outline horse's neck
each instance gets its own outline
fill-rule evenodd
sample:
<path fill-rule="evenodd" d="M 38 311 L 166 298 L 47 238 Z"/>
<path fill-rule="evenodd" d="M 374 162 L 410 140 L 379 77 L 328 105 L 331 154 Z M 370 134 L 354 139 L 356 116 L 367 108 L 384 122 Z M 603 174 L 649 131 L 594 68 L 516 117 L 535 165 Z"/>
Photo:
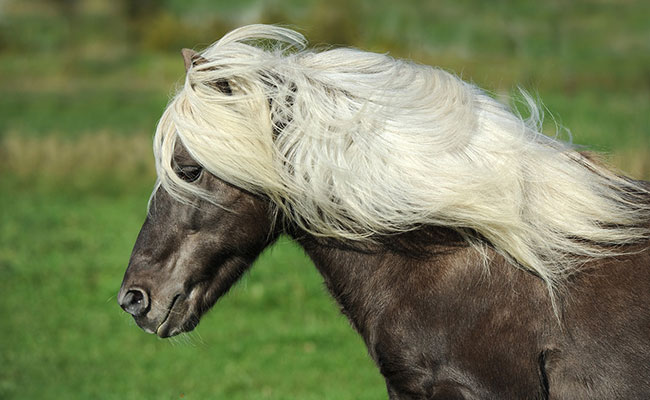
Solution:
<path fill-rule="evenodd" d="M 432 245 L 443 250 L 438 254 L 427 245 L 426 257 L 416 257 L 423 248 L 408 237 L 397 239 L 405 241 L 396 247 L 389 244 L 384 245 L 348 246 L 344 243 L 322 240 L 307 236 L 295 237 L 303 247 L 323 277 L 328 289 L 359 333 L 368 341 L 378 318 L 395 305 L 396 299 L 408 294 L 414 294 L 420 291 L 431 291 L 440 274 L 444 274 L 453 259 L 461 252 L 467 252 L 467 247 L 459 247 L 449 251 L 449 242 L 457 243 L 444 236 L 443 245 Z"/>
<path fill-rule="evenodd" d="M 381 264 L 380 256 L 373 254 L 368 254 L 350 249 L 332 247 L 310 240 L 301 240 L 301 244 L 323 277 L 327 288 L 356 329 L 364 336 L 369 322 L 367 318 L 376 304 L 380 288 L 373 288 L 373 282 L 378 280 L 377 266 Z"/>
<path fill-rule="evenodd" d="M 532 310 L 549 309 L 548 317 L 552 317 L 547 290 L 542 281 L 531 274 L 511 266 L 497 253 L 491 254 L 489 274 L 483 264 L 484 260 L 476 249 L 463 242 L 452 232 L 433 231 L 429 232 L 415 232 L 413 236 L 397 238 L 398 247 L 388 244 L 355 248 L 306 236 L 294 237 L 303 247 L 321 273 L 329 290 L 351 322 L 367 342 L 371 355 L 377 326 L 389 318 L 402 318 L 404 313 L 420 314 L 413 317 L 426 319 L 431 326 L 440 322 L 448 324 L 450 320 L 462 325 L 458 316 L 461 309 L 465 320 L 479 319 L 481 311 L 486 307 L 496 310 L 518 310 L 513 314 L 530 313 L 543 314 Z M 468 304 L 483 304 L 479 307 L 468 308 Z"/>

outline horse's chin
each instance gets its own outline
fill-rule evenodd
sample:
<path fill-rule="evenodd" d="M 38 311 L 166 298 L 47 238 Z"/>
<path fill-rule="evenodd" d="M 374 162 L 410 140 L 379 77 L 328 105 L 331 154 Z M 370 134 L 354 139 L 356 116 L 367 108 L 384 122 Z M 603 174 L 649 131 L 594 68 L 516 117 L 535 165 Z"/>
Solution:
<path fill-rule="evenodd" d="M 181 323 L 177 325 L 169 321 L 165 322 L 159 326 L 155 333 L 161 338 L 167 338 L 191 331 L 197 326 L 199 321 L 198 317 L 190 316 L 186 320 Z"/>
<path fill-rule="evenodd" d="M 185 296 L 176 296 L 173 300 L 169 308 L 166 316 L 160 323 L 154 333 L 161 338 L 166 338 L 175 336 L 187 332 L 192 331 L 198 324 L 200 317 L 194 313 L 190 311 L 191 307 Z"/>

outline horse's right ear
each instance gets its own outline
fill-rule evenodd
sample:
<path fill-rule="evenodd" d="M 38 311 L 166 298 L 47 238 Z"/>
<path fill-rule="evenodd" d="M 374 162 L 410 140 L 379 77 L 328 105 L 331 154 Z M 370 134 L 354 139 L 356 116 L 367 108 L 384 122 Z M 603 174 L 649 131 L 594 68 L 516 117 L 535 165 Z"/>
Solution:
<path fill-rule="evenodd" d="M 199 65 L 208 62 L 207 60 L 195 51 L 184 47 L 181 51 L 184 60 L 185 68 L 186 72 L 193 66 Z"/>

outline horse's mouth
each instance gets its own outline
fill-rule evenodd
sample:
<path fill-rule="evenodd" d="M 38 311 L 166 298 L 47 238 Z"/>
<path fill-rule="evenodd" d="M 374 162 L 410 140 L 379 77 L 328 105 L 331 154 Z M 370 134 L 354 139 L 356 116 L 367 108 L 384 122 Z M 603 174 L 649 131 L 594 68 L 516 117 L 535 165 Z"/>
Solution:
<path fill-rule="evenodd" d="M 156 334 L 159 338 L 168 338 L 182 333 L 191 331 L 197 326 L 200 319 L 197 313 L 192 311 L 192 307 L 188 303 L 188 299 L 185 295 L 177 294 L 172 300 L 165 316 L 159 324 L 155 331 L 151 332 Z"/>
<path fill-rule="evenodd" d="M 170 337 L 176 334 L 181 333 L 180 331 L 172 333 L 169 321 L 171 316 L 174 312 L 174 307 L 177 303 L 177 301 L 180 297 L 180 294 L 177 294 L 172 300 L 170 305 L 165 316 L 155 331 L 155 334 L 162 338 Z"/>

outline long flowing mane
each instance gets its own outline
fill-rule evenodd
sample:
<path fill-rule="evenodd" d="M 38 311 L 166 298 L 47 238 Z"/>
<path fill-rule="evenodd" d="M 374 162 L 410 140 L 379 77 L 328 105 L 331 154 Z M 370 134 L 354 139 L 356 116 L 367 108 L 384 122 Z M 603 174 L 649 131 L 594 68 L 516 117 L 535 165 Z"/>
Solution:
<path fill-rule="evenodd" d="M 586 258 L 616 255 L 618 247 L 648 237 L 647 190 L 638 183 L 618 175 L 560 141 L 542 134 L 536 105 L 530 101 L 531 119 L 525 120 L 475 86 L 443 70 L 356 49 L 306 50 L 306 41 L 298 32 L 274 26 L 252 25 L 232 31 L 200 54 L 207 62 L 190 67 L 183 86 L 164 112 L 157 129 L 154 146 L 159 184 L 180 200 L 189 201 L 197 195 L 219 205 L 219 198 L 179 179 L 172 169 L 173 150 L 178 139 L 204 168 L 229 183 L 269 198 L 278 214 L 312 234 L 362 241 L 431 224 L 456 229 L 479 251 L 487 242 L 514 264 L 538 274 L 552 288 L 581 266 Z M 229 91 L 219 90 L 215 82 L 229 82 Z"/>

